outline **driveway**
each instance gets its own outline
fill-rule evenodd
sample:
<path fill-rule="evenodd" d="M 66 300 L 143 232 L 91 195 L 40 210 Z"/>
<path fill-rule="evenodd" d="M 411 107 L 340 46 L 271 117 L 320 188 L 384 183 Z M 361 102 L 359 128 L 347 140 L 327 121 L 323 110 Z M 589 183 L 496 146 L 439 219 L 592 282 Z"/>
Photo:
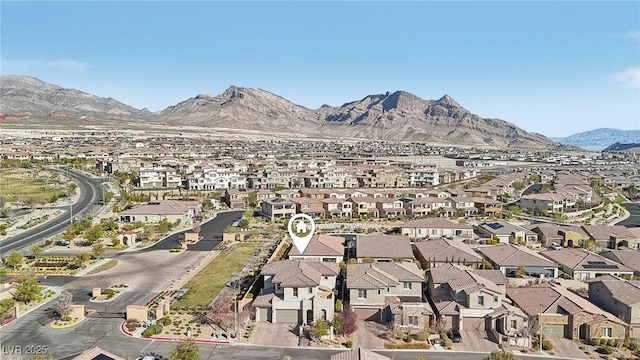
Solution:
<path fill-rule="evenodd" d="M 458 343 L 453 343 L 453 349 L 457 351 L 485 352 L 491 352 L 498 349 L 498 345 L 485 338 L 487 333 L 478 331 L 470 331 L 460 330 L 462 342 Z"/>
<path fill-rule="evenodd" d="M 550 339 L 553 345 L 553 352 L 555 356 L 572 358 L 583 359 L 590 359 L 589 355 L 586 355 L 584 351 L 578 347 L 582 344 L 570 339 L 559 338 L 555 339 Z M 594 355 L 598 355 L 596 352 Z"/>
<path fill-rule="evenodd" d="M 296 334 L 297 326 L 294 324 L 274 324 L 266 322 L 258 322 L 256 325 L 249 339 L 249 343 L 260 345 L 269 345 L 287 347 L 296 347 L 299 343 L 299 338 Z"/>
<path fill-rule="evenodd" d="M 384 340 L 379 335 L 383 335 L 386 329 L 382 324 L 370 321 L 358 320 L 358 326 L 356 332 L 352 334 L 353 344 L 353 348 L 357 348 L 360 347 L 368 349 L 384 349 Z"/>

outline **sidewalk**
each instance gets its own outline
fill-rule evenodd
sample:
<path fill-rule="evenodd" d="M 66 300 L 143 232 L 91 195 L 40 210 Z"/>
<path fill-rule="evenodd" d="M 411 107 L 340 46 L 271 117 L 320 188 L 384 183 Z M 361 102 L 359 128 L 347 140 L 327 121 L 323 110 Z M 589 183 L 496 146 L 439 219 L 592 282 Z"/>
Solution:
<path fill-rule="evenodd" d="M 115 259 L 109 258 L 103 258 L 105 259 L 100 259 L 93 264 L 84 268 L 80 270 L 76 273 L 75 277 L 83 276 L 95 269 L 107 263 L 112 260 L 116 260 Z"/>

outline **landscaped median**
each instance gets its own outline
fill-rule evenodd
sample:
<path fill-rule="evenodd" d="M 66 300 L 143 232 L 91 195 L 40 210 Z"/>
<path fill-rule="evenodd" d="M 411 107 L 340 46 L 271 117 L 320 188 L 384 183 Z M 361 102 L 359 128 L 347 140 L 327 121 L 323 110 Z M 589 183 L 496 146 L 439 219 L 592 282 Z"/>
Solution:
<path fill-rule="evenodd" d="M 57 320 L 51 323 L 50 327 L 54 329 L 61 329 L 70 328 L 77 325 L 85 319 L 76 319 L 78 318 L 67 321 Z"/>

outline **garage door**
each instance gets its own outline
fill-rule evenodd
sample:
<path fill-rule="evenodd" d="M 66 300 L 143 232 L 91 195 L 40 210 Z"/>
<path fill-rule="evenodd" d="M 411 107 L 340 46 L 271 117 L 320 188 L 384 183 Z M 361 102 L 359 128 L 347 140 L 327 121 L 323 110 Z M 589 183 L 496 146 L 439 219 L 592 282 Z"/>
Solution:
<path fill-rule="evenodd" d="M 485 319 L 483 318 L 472 318 L 466 317 L 463 319 L 462 326 L 462 330 L 477 331 L 484 331 L 485 326 L 484 325 Z"/>
<path fill-rule="evenodd" d="M 299 311 L 297 310 L 286 310 L 282 309 L 280 310 L 276 310 L 276 323 L 298 323 L 299 321 Z"/>
<path fill-rule="evenodd" d="M 355 309 L 355 311 L 358 320 L 380 321 L 380 318 L 379 309 Z"/>
<path fill-rule="evenodd" d="M 268 320 L 268 309 L 266 308 L 258 308 L 258 316 L 259 322 L 267 322 Z"/>
<path fill-rule="evenodd" d="M 565 338 L 568 333 L 568 325 L 558 324 L 544 324 L 543 327 L 543 334 L 548 338 Z"/>

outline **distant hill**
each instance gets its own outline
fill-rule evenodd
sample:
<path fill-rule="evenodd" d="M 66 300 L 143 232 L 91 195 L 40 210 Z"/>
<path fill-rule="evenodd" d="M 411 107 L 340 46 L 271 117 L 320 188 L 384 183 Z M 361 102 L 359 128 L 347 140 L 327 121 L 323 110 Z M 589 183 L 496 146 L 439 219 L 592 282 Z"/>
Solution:
<path fill-rule="evenodd" d="M 237 129 L 331 139 L 347 139 L 417 141 L 436 144 L 478 146 L 549 149 L 566 147 L 539 134 L 527 132 L 504 120 L 483 118 L 470 112 L 446 94 L 438 100 L 426 100 L 404 91 L 367 96 L 360 100 L 349 102 L 337 107 L 325 105 L 318 109 L 309 109 L 264 90 L 232 86 L 218 96 L 199 95 L 157 112 L 136 109 L 110 98 L 102 98 L 76 90 L 66 89 L 27 76 L 1 76 L 0 81 L 0 114 L 23 114 L 62 117 L 70 121 L 88 116 L 94 119 L 115 120 L 132 123 L 143 123 L 201 127 L 211 129 Z"/>
<path fill-rule="evenodd" d="M 627 152 L 640 152 L 640 143 L 626 143 L 628 144 L 615 143 L 604 149 L 603 151 Z"/>
<path fill-rule="evenodd" d="M 601 150 L 613 144 L 618 143 L 624 144 L 633 143 L 640 143 L 640 130 L 622 130 L 610 128 L 600 128 L 593 130 L 579 133 L 566 137 L 553 137 L 552 140 L 565 144 L 572 145 L 592 150 Z"/>

